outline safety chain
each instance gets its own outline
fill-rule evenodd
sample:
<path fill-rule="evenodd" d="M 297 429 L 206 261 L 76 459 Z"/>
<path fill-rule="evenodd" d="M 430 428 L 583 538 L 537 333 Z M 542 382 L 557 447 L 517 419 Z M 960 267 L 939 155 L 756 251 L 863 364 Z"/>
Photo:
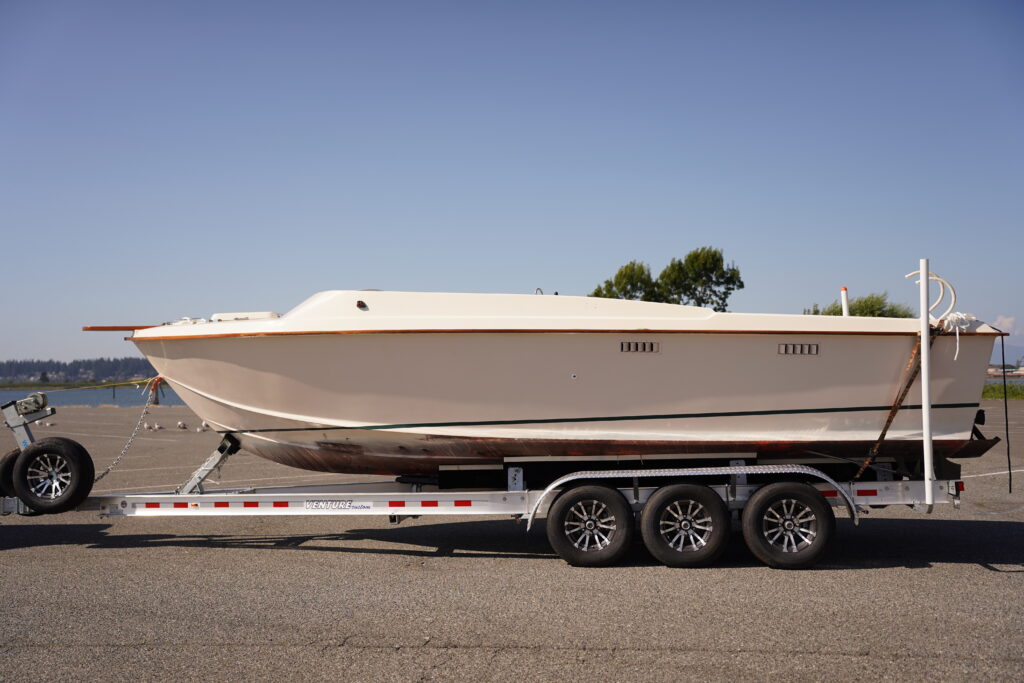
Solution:
<path fill-rule="evenodd" d="M 102 479 L 114 469 L 128 452 L 143 422 L 155 400 L 161 378 L 157 377 L 147 383 L 149 395 L 141 415 L 135 427 L 119 455 L 113 461 L 102 473 L 95 477 L 94 484 Z"/>

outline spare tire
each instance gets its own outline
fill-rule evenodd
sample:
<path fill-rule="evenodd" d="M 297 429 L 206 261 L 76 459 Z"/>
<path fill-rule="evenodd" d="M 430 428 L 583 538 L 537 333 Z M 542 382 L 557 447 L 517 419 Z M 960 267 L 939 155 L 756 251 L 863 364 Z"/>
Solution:
<path fill-rule="evenodd" d="M 91 493 L 95 474 L 93 462 L 86 449 L 73 440 L 60 437 L 42 439 L 31 444 L 17 457 L 13 470 L 13 487 L 18 498 L 36 512 L 52 514 L 74 509 Z"/>
<path fill-rule="evenodd" d="M 0 497 L 16 497 L 17 495 L 13 487 L 13 471 L 15 462 L 21 451 L 17 448 L 0 457 Z"/>

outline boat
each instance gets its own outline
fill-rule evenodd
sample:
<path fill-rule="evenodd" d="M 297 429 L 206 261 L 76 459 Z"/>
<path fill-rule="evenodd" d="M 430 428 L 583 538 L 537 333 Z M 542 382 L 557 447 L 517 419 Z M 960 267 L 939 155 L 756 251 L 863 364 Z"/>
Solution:
<path fill-rule="evenodd" d="M 283 315 L 267 312 L 229 313 L 134 329 L 130 338 L 184 402 L 216 431 L 236 437 L 244 450 L 284 465 L 325 472 L 426 476 L 461 468 L 495 468 L 518 459 L 602 462 L 607 467 L 624 461 L 718 463 L 739 457 L 749 462 L 859 463 L 870 450 L 906 471 L 919 470 L 922 448 L 920 381 L 912 373 L 921 323 L 911 319 L 717 312 L 694 306 L 570 296 L 336 290 L 317 293 Z M 985 370 L 998 331 L 983 322 L 963 320 L 949 333 L 936 323 L 931 344 L 931 423 L 937 469 L 951 458 L 979 455 L 996 441 L 977 438 L 976 423 Z"/>

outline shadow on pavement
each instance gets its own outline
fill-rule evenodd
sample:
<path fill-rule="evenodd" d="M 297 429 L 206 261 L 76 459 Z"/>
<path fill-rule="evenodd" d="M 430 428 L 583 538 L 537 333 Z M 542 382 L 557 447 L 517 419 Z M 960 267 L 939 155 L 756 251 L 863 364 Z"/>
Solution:
<path fill-rule="evenodd" d="M 20 525 L 3 523 L 0 527 L 0 551 L 21 548 L 57 546 L 80 546 L 91 549 L 126 549 L 176 547 L 201 548 L 243 548 L 269 550 L 294 550 L 362 554 L 396 555 L 416 557 L 448 557 L 457 556 L 522 558 L 555 557 L 542 532 L 525 533 L 525 525 L 518 526 L 504 520 L 481 520 L 467 522 L 412 525 L 379 529 L 357 529 L 328 534 L 258 535 L 119 534 L 112 524 L 90 524 Z"/>
<path fill-rule="evenodd" d="M 172 547 L 274 550 L 424 557 L 556 558 L 545 537 L 543 523 L 527 534 L 524 525 L 515 525 L 504 519 L 449 522 L 407 522 L 401 527 L 358 529 L 328 534 L 263 535 L 111 534 L 112 524 L 14 524 L 0 523 L 0 551 L 24 548 L 56 546 L 79 546 L 91 549 L 139 549 Z M 870 519 L 855 527 L 847 520 L 839 520 L 831 552 L 816 570 L 902 568 L 924 568 L 943 563 L 976 564 L 991 571 L 1024 573 L 1024 523 L 1001 521 L 890 519 Z M 718 567 L 758 566 L 735 532 L 727 550 L 717 563 Z M 658 566 L 639 542 L 623 563 L 627 566 Z"/>
<path fill-rule="evenodd" d="M 1024 523 L 1008 521 L 913 519 L 877 519 L 863 520 L 860 526 L 854 526 L 850 520 L 838 520 L 837 533 L 831 554 L 820 567 L 824 569 L 867 569 L 891 567 L 925 568 L 938 563 L 960 563 L 977 564 L 992 571 L 1005 572 L 1024 572 Z"/>

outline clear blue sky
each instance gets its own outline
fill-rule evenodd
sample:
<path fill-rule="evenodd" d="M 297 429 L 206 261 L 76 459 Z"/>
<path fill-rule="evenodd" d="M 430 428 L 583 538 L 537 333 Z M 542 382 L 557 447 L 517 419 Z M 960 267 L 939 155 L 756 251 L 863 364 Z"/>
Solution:
<path fill-rule="evenodd" d="M 700 245 L 718 246 L 740 267 L 747 287 L 732 298 L 730 310 L 798 313 L 813 302 L 829 303 L 844 283 L 854 295 L 886 290 L 898 301 L 916 303 L 916 289 L 901 277 L 923 256 L 960 290 L 960 309 L 990 321 L 1016 319 L 1015 344 L 1024 343 L 1020 269 L 1024 253 L 1024 4 L 1017 2 L 600 2 L 193 2 L 0 0 L 0 221 L 5 269 L 0 358 L 65 358 L 135 354 L 120 336 L 81 333 L 82 324 L 141 324 L 234 310 L 287 310 L 315 291 L 339 287 L 420 290 L 584 294 L 632 258 L 660 267 Z"/>

